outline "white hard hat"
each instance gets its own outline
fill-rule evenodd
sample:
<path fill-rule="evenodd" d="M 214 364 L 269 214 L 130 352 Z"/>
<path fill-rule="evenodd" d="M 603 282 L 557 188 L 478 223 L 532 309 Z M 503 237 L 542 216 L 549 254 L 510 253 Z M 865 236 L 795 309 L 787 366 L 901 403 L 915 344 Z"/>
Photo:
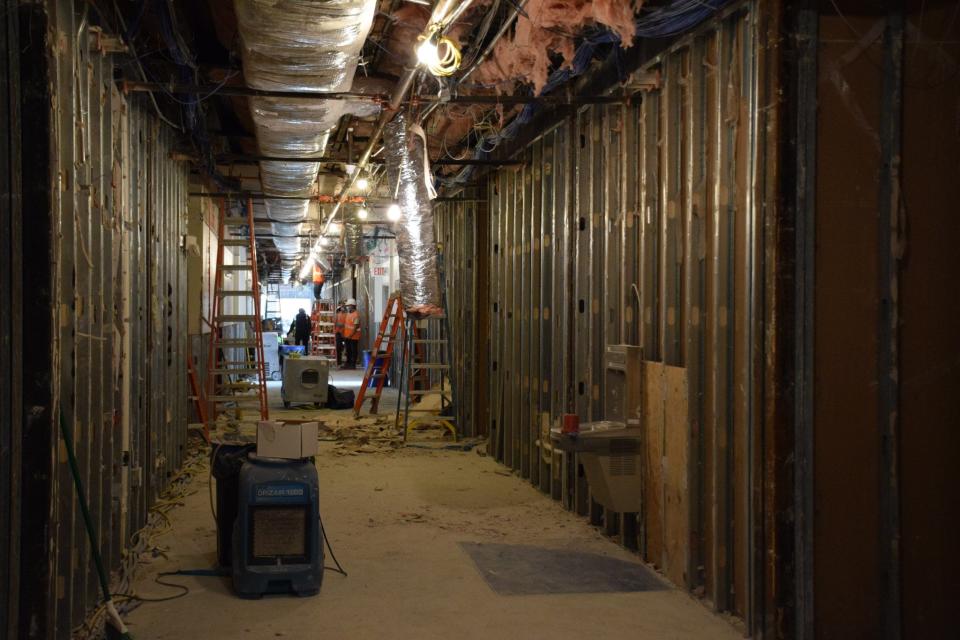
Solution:
<path fill-rule="evenodd" d="M 351 298 L 346 301 L 346 305 L 349 306 L 356 306 L 356 300 L 353 298 Z"/>

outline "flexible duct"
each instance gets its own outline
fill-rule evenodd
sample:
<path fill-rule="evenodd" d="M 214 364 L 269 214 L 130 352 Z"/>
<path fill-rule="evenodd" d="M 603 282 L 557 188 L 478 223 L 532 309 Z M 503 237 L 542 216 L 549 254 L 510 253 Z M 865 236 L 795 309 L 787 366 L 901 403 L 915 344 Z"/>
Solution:
<path fill-rule="evenodd" d="M 266 90 L 321 92 L 341 92 L 351 88 L 362 47 L 370 28 L 377 0 L 234 0 L 242 44 L 244 76 L 249 87 Z M 368 117 L 378 113 L 379 106 L 371 101 L 256 97 L 249 100 L 260 153 L 267 156 L 306 159 L 322 157 L 330 131 L 346 112 Z M 286 266 L 301 250 L 299 238 L 281 237 L 300 234 L 300 224 L 306 220 L 320 164 L 312 162 L 263 161 L 260 168 L 263 192 L 268 195 L 305 198 L 301 200 L 266 200 L 268 218 L 274 222 L 274 241 Z"/>
<path fill-rule="evenodd" d="M 351 222 L 344 224 L 344 244 L 346 255 L 348 260 L 355 260 L 363 255 L 363 229 L 362 224 Z"/>
<path fill-rule="evenodd" d="M 396 190 L 396 200 L 400 207 L 402 216 L 397 229 L 397 245 L 400 262 L 400 288 L 405 310 L 418 315 L 431 315 L 442 311 L 442 301 L 440 293 L 432 209 L 425 180 L 424 146 L 421 138 L 410 132 L 406 113 L 401 112 L 385 127 L 384 136 L 388 184 Z"/>

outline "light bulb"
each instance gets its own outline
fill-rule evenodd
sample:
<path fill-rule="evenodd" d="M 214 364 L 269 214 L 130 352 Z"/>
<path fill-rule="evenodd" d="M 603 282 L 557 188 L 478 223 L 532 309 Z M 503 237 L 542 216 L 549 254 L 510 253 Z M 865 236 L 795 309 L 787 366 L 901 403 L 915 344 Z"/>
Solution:
<path fill-rule="evenodd" d="M 432 37 L 425 39 L 417 46 L 416 51 L 417 58 L 420 63 L 428 67 L 437 65 L 439 61 L 438 46 Z"/>
<path fill-rule="evenodd" d="M 367 219 L 368 215 L 368 210 L 364 207 L 360 207 L 357 212 L 357 215 L 356 213 L 358 219 L 363 220 Z"/>
<path fill-rule="evenodd" d="M 387 209 L 387 218 L 392 221 L 398 221 L 401 217 L 401 209 L 399 205 L 393 202 Z"/>
<path fill-rule="evenodd" d="M 340 233 L 340 224 L 336 222 L 331 222 L 328 228 L 328 232 L 335 235 Z"/>
<path fill-rule="evenodd" d="M 358 190 L 366 191 L 369 187 L 369 180 L 364 177 L 360 177 L 356 182 L 356 186 Z"/>

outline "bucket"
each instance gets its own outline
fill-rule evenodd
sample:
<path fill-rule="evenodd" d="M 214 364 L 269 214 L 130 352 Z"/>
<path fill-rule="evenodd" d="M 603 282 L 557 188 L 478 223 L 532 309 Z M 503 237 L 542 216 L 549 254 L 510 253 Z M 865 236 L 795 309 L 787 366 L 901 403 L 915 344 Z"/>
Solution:
<path fill-rule="evenodd" d="M 389 381 L 388 372 L 383 370 L 384 364 L 384 358 L 385 352 L 380 351 L 374 363 L 374 373 L 381 374 L 388 376 L 384 378 L 384 386 L 388 386 Z M 368 388 L 375 388 L 379 379 L 371 377 Z M 369 356 L 369 350 L 365 352 L 365 357 Z"/>

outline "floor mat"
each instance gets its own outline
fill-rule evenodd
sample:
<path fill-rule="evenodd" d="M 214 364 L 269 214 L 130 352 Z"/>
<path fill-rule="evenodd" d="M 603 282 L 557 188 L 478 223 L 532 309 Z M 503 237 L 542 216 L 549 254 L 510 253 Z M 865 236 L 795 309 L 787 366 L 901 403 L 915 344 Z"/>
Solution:
<path fill-rule="evenodd" d="M 641 564 L 616 559 L 597 554 L 524 545 L 490 544 L 461 542 L 461 546 L 472 559 L 481 575 L 494 591 L 502 595 L 566 594 L 581 593 L 628 592 L 662 590 L 667 588 L 651 571 Z"/>

